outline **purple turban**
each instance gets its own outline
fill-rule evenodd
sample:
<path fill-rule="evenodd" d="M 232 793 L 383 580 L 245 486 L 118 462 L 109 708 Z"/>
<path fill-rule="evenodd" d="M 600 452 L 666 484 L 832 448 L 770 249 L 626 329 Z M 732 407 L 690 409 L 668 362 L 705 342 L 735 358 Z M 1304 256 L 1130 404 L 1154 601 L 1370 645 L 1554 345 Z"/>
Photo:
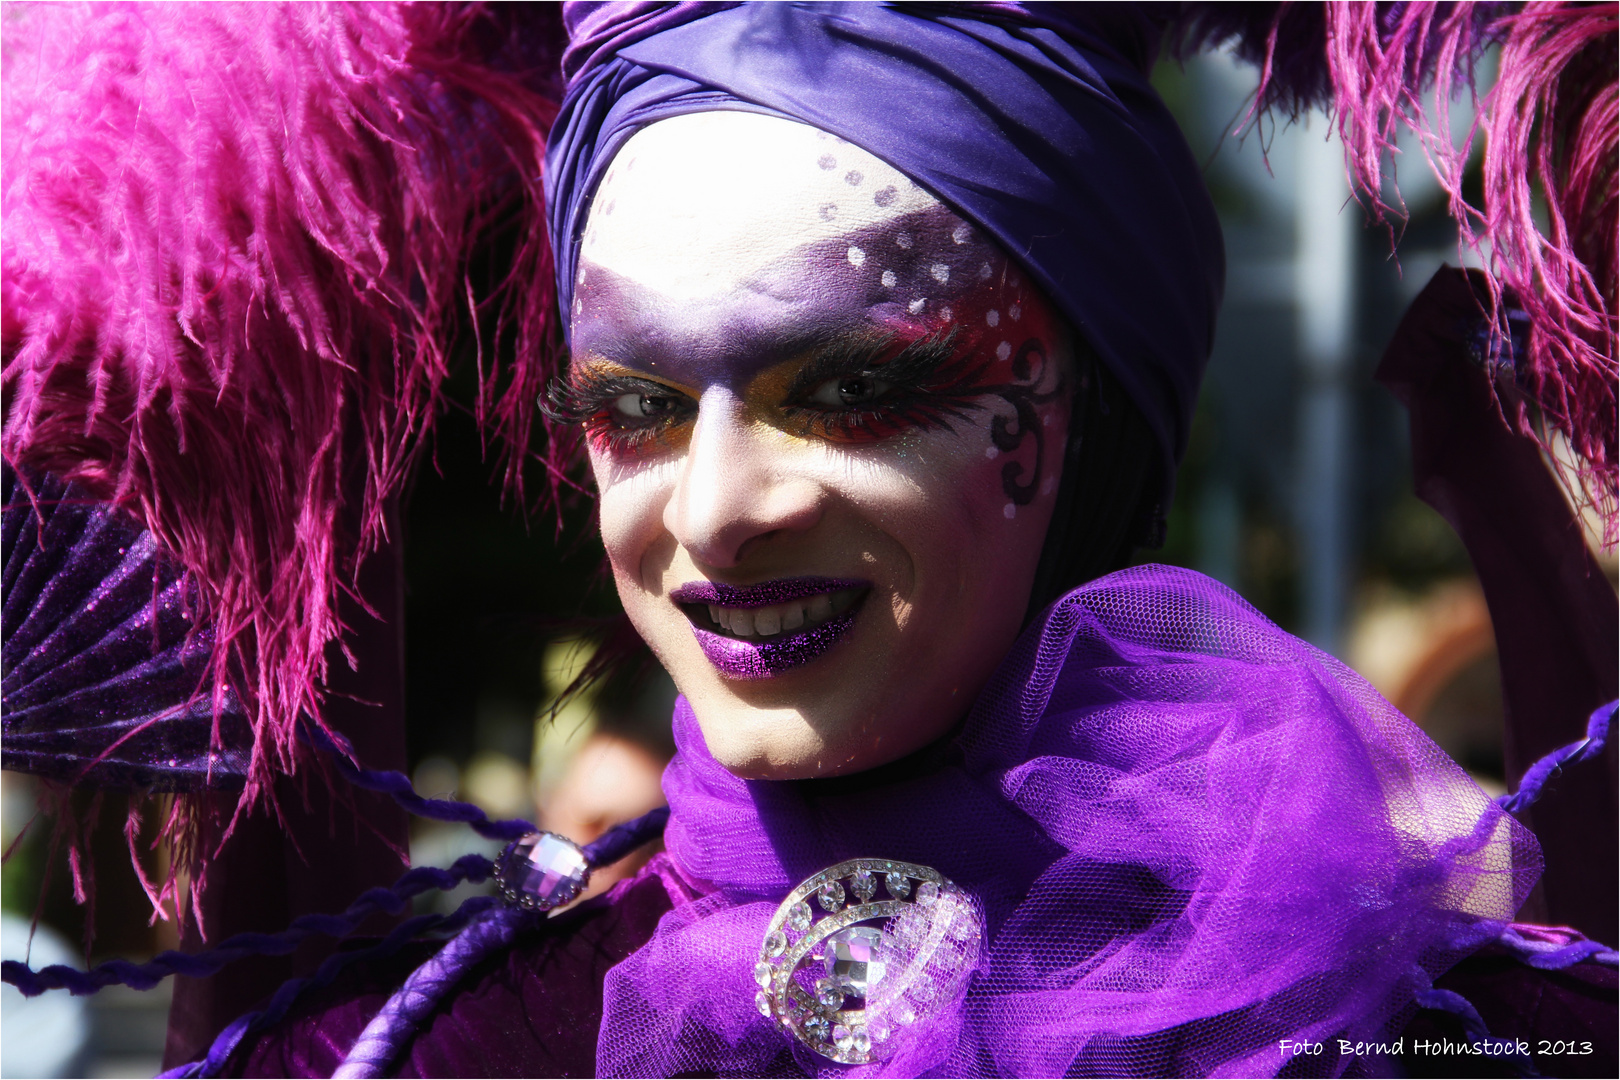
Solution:
<path fill-rule="evenodd" d="M 748 110 L 797 120 L 845 139 L 895 166 L 994 238 L 1025 267 L 1127 391 L 1146 418 L 1162 449 L 1165 496 L 1185 445 L 1223 291 L 1224 249 L 1214 208 L 1183 135 L 1147 78 L 1159 42 L 1159 25 L 1137 5 L 955 4 L 567 4 L 563 8 L 572 43 L 564 60 L 567 94 L 548 142 L 547 195 L 561 309 L 570 305 L 579 245 L 594 191 L 618 149 L 641 127 L 678 114 L 719 109 Z"/>

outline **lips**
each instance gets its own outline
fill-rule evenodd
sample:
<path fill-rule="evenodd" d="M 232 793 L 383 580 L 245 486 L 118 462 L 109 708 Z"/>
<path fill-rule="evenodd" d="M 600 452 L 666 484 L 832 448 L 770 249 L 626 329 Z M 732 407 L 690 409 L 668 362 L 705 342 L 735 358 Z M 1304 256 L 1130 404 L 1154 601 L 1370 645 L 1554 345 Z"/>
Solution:
<path fill-rule="evenodd" d="M 670 594 L 692 622 L 694 635 L 706 657 L 726 677 L 742 680 L 770 678 L 814 660 L 832 648 L 851 627 L 870 582 L 820 577 L 800 577 L 740 586 L 702 580 L 682 585 Z"/>

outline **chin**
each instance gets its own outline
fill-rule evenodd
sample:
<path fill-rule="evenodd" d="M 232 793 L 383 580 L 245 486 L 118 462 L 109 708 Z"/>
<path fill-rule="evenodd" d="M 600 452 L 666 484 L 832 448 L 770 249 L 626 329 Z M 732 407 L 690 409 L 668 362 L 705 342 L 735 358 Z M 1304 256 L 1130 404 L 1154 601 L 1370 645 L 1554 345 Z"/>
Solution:
<path fill-rule="evenodd" d="M 821 664 L 812 665 L 790 679 L 738 683 L 701 672 L 695 678 L 675 679 L 692 706 L 710 754 L 725 769 L 743 780 L 781 780 L 821 778 L 860 772 L 896 761 L 930 744 L 954 728 L 961 718 L 960 697 L 941 702 L 919 701 L 910 693 L 899 699 L 884 690 L 894 685 L 894 677 L 855 676 L 839 669 L 831 655 Z"/>

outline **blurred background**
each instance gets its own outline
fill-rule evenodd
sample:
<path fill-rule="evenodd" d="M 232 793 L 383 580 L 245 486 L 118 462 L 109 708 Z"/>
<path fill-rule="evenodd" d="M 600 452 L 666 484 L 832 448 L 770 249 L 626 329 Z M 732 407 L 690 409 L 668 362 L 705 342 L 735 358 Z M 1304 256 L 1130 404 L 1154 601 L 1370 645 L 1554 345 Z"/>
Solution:
<path fill-rule="evenodd" d="M 1492 792 L 1502 791 L 1501 699 L 1490 620 L 1465 552 L 1447 523 L 1411 493 L 1405 412 L 1370 376 L 1401 315 L 1442 262 L 1459 263 L 1455 228 L 1421 154 L 1411 145 L 1396 164 L 1409 218 L 1403 227 L 1371 226 L 1346 185 L 1342 149 L 1321 114 L 1232 136 L 1245 119 L 1255 74 L 1216 54 L 1187 65 L 1162 64 L 1155 80 L 1189 136 L 1222 216 L 1228 252 L 1227 300 L 1164 548 L 1142 558 L 1193 567 L 1230 585 L 1272 619 L 1350 663 Z M 406 506 L 408 719 L 412 777 L 420 794 L 471 799 L 496 816 L 529 816 L 581 843 L 663 802 L 657 779 L 673 748 L 668 730 L 674 687 L 656 666 L 625 673 L 556 708 L 617 605 L 587 503 L 566 508 L 563 527 L 550 515 L 527 518 L 503 500 L 469 412 L 470 387 L 464 379 Z M 164 991 L 24 1000 L 5 987 L 2 1076 L 150 1076 L 158 1069 L 167 1001 Z M 49 822 L 33 819 L 39 792 L 28 776 L 4 775 L 4 867 L 5 957 L 21 958 L 37 910 L 34 962 L 82 959 L 83 912 L 73 901 L 66 867 L 52 866 Z M 168 924 L 149 925 L 150 908 L 128 867 L 120 799 L 104 805 L 94 859 L 98 890 L 95 958 L 148 955 L 174 943 Z M 444 865 L 464 853 L 497 849 L 462 827 L 417 821 L 411 845 L 414 863 Z M 1465 98 L 1454 113 L 1459 140 L 1473 115 Z M 424 900 L 449 909 L 474 889 Z"/>

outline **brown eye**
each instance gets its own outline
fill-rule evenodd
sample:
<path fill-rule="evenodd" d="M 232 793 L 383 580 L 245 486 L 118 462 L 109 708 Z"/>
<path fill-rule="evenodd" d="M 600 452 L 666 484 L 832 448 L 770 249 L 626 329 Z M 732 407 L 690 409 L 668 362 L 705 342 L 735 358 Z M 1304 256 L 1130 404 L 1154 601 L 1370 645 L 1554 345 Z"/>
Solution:
<path fill-rule="evenodd" d="M 675 397 L 640 393 L 629 393 L 618 396 L 614 401 L 613 406 L 616 411 L 626 417 L 638 420 L 659 419 L 670 415 L 678 410 L 679 404 Z"/>
<path fill-rule="evenodd" d="M 846 409 L 863 407 L 878 401 L 890 388 L 890 383 L 864 375 L 852 375 L 826 380 L 809 395 L 809 402 L 831 409 Z"/>

